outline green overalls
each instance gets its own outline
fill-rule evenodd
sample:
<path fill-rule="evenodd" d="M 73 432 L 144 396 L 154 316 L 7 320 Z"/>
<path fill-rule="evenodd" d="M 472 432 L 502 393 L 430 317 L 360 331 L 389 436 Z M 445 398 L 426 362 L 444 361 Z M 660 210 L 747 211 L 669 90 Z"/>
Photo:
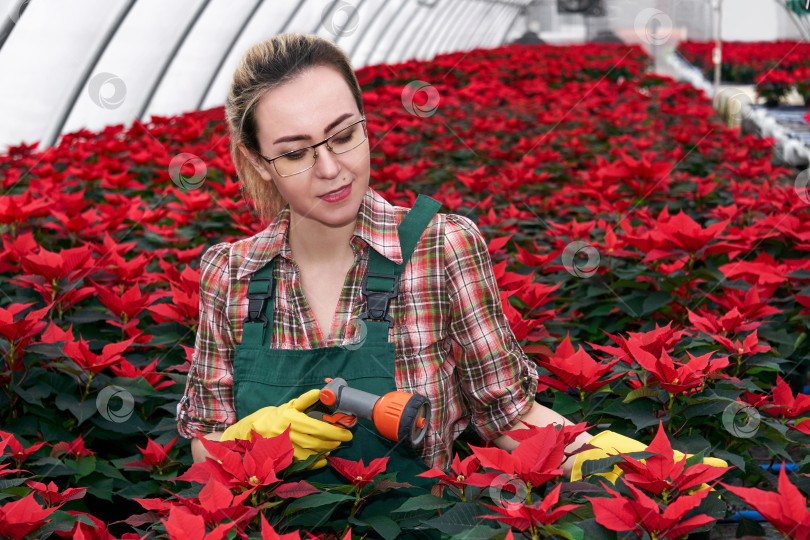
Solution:
<path fill-rule="evenodd" d="M 388 341 L 389 329 L 395 324 L 388 313 L 389 301 L 397 296 L 400 276 L 423 232 L 441 204 L 427 196 L 419 195 L 414 205 L 398 227 L 403 264 L 397 265 L 370 247 L 368 268 L 363 281 L 363 292 L 367 300 L 367 311 L 360 316 L 366 331 L 364 339 L 355 344 L 304 349 L 274 349 L 270 347 L 273 325 L 273 298 L 278 269 L 272 260 L 251 276 L 248 289 L 249 313 L 244 321 L 242 340 L 235 348 L 233 367 L 234 400 L 238 420 L 266 406 L 278 406 L 314 388 L 324 387 L 326 377 L 341 377 L 352 387 L 377 395 L 397 390 L 395 383 L 395 343 Z M 329 455 L 369 464 L 373 459 L 389 456 L 386 473 L 397 472 L 397 481 L 419 485 L 429 490 L 435 480 L 414 477 L 428 469 L 414 449 L 388 440 L 381 436 L 370 422 L 360 419 L 353 429 L 353 439 L 332 451 Z M 305 472 L 307 481 L 328 484 L 346 485 L 350 482 L 328 466 L 318 470 Z M 409 496 L 428 492 L 423 489 L 415 490 L 398 489 L 389 493 L 390 508 L 398 506 Z"/>

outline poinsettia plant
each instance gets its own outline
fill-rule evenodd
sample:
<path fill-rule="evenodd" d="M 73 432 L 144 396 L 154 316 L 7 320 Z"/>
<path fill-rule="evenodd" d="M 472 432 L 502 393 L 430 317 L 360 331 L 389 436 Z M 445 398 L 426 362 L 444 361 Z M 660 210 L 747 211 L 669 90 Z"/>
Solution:
<path fill-rule="evenodd" d="M 788 40 L 777 40 L 773 41 L 723 41 L 722 46 L 722 55 L 721 76 L 722 80 L 731 83 L 753 84 L 756 76 L 777 68 L 791 72 L 796 69 L 810 65 L 810 45 L 806 41 Z M 711 79 L 714 67 L 711 56 L 716 43 L 712 40 L 685 40 L 678 43 L 678 53 L 702 70 L 707 79 Z"/>
<path fill-rule="evenodd" d="M 778 103 L 781 98 L 788 94 L 794 83 L 794 79 L 790 73 L 781 69 L 774 69 L 758 75 L 755 77 L 756 91 L 759 96 L 765 99 L 766 104 L 774 105 Z"/>
<path fill-rule="evenodd" d="M 615 44 L 517 46 L 442 55 L 430 60 L 358 69 L 369 126 L 373 187 L 394 204 L 412 206 L 418 192 L 475 221 L 487 242 L 505 314 L 516 337 L 540 370 L 537 399 L 573 420 L 569 427 L 528 426 L 510 433 L 520 444 L 511 454 L 485 443 L 468 427 L 454 447 L 450 462 L 422 474 L 436 484 L 393 510 L 377 511 L 379 500 L 412 484 L 382 461 L 348 462 L 333 456 L 327 465 L 347 479 L 341 486 L 308 483 L 305 462 L 294 462 L 287 435 L 244 442 L 203 441 L 213 458 L 193 464 L 188 440 L 178 436 L 175 415 L 192 357 L 199 307 L 199 256 L 212 244 L 253 235 L 265 227 L 243 198 L 229 153 L 222 108 L 64 135 L 56 147 L 40 151 L 23 143 L 0 155 L 0 356 L 0 535 L 14 537 L 161 538 L 390 538 L 420 530 L 441 536 L 607 538 L 618 532 L 667 538 L 733 527 L 723 521 L 755 505 L 748 489 L 760 489 L 791 504 L 789 516 L 754 507 L 775 525 L 804 522 L 799 495 L 808 493 L 810 418 L 807 407 L 810 310 L 810 202 L 794 186 L 797 172 L 774 164 L 771 142 L 726 129 L 700 91 L 648 71 L 650 59 L 641 48 Z M 567 482 L 563 465 L 575 456 L 565 448 L 578 434 L 606 429 L 632 437 L 647 449 L 585 463 L 586 480 Z M 417 117 L 402 106 L 403 88 L 413 80 L 428 81 L 442 98 L 434 115 Z M 204 181 L 192 190 L 167 169 L 173 156 L 192 153 L 206 164 Z M 782 462 L 791 467 L 790 487 L 774 481 L 770 467 Z M 701 461 L 710 455 L 728 462 L 720 471 Z M 616 468 L 621 474 L 612 483 L 600 473 Z M 187 162 L 179 173 L 190 178 L 197 170 Z"/>

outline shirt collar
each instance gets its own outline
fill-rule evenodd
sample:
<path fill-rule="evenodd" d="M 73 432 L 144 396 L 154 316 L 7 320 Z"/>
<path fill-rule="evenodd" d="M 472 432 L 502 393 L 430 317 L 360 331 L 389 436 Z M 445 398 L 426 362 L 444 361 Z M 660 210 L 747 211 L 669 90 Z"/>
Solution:
<path fill-rule="evenodd" d="M 407 210 L 400 211 L 369 186 L 358 210 L 356 225 L 352 238 L 353 250 L 362 247 L 362 241 L 396 264 L 403 263 L 397 228 Z M 264 266 L 277 254 L 291 259 L 291 251 L 287 237 L 290 215 L 289 206 L 285 206 L 263 231 L 244 241 L 250 242 L 246 255 L 242 260 L 238 269 L 236 279 L 240 279 L 246 275 L 251 274 Z"/>

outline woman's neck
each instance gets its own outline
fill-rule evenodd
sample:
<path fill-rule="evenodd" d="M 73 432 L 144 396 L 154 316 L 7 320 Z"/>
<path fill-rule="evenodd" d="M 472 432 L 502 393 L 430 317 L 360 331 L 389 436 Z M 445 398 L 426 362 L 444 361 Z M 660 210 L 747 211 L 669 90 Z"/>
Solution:
<path fill-rule="evenodd" d="M 330 227 L 316 221 L 291 214 L 288 237 L 293 257 L 298 264 L 304 263 L 315 264 L 327 264 L 342 260 L 352 253 L 350 243 L 355 227 L 355 220 L 341 227 Z"/>

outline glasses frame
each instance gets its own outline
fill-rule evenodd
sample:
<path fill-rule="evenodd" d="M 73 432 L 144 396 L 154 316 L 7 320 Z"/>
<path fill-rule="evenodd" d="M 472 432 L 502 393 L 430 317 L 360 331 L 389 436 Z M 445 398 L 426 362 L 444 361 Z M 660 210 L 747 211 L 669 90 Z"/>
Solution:
<path fill-rule="evenodd" d="M 257 152 L 258 155 L 267 162 L 272 164 L 276 174 L 282 177 L 287 177 L 296 175 L 305 172 L 315 166 L 317 158 L 317 147 L 325 144 L 329 151 L 336 155 L 340 155 L 355 149 L 361 145 L 368 137 L 366 121 L 364 114 L 361 119 L 340 129 L 320 142 L 312 145 L 295 149 L 284 153 L 272 158 L 268 158 Z M 314 149 L 314 160 L 312 165 L 298 172 L 286 175 L 280 173 L 275 164 L 276 160 L 289 154 L 298 152 L 310 149 Z M 329 142 L 332 138 L 338 135 L 345 130 L 362 122 L 364 134 L 364 139 L 354 148 L 339 153 L 334 151 Z"/>

